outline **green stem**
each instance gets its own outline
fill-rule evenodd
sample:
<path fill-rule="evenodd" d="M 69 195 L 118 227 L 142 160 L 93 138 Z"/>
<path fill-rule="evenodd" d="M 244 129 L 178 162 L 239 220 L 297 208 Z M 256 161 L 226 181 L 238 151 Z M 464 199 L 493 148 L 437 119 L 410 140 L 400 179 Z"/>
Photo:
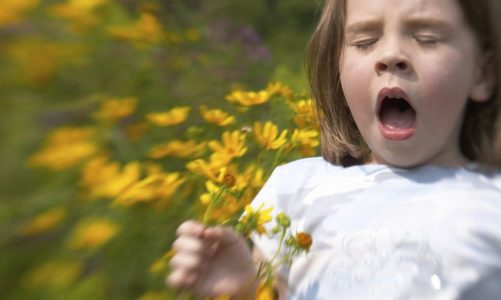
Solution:
<path fill-rule="evenodd" d="M 258 166 L 262 165 L 263 156 L 265 155 L 265 151 L 263 150 L 261 150 L 258 155 L 256 161 L 256 165 Z"/>
<path fill-rule="evenodd" d="M 289 254 L 286 255 L 286 256 L 276 263 L 277 264 L 272 265 L 272 269 L 274 270 L 275 269 L 283 263 L 287 261 L 288 259 L 289 261 Z"/>
<path fill-rule="evenodd" d="M 279 245 L 274 255 L 270 261 L 271 265 L 276 258 L 277 258 L 281 251 L 286 232 L 286 229 L 282 229 L 280 238 L 279 243 Z"/>
<path fill-rule="evenodd" d="M 211 200 L 208 205 L 207 209 L 206 209 L 204 214 L 202 223 L 205 225 L 207 225 L 209 220 L 210 214 L 212 211 L 213 202 Z"/>
<path fill-rule="evenodd" d="M 270 169 L 272 172 L 274 168 L 278 165 L 279 159 L 283 152 L 284 146 L 283 144 L 278 150 L 276 154 L 272 165 Z"/>
<path fill-rule="evenodd" d="M 256 274 L 256 278 L 255 278 L 256 280 L 260 279 L 262 270 L 263 270 L 263 267 L 265 263 L 264 262 L 260 262 L 259 267 Z"/>
<path fill-rule="evenodd" d="M 210 216 L 214 207 L 215 204 L 219 204 L 218 203 L 220 199 L 226 191 L 226 188 L 222 187 L 221 187 L 216 196 L 212 199 L 210 201 L 206 210 L 204 214 L 203 221 L 202 221 L 204 225 L 208 225 L 209 219 L 210 221 Z"/>

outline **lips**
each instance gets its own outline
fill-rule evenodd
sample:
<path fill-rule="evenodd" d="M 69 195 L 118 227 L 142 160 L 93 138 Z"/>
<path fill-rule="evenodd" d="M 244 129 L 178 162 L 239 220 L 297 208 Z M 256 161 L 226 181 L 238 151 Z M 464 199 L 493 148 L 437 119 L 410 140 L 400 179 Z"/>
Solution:
<path fill-rule="evenodd" d="M 378 126 L 383 137 L 390 140 L 404 140 L 410 138 L 415 133 L 416 125 L 416 111 L 411 103 L 408 95 L 400 88 L 394 87 L 392 88 L 384 88 L 378 93 L 377 104 Z"/>

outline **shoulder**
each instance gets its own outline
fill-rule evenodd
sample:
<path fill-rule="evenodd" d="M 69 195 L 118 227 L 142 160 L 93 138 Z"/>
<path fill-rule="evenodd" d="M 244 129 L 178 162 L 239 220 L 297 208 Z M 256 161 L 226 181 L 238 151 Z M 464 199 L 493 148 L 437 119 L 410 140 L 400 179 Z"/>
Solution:
<path fill-rule="evenodd" d="M 321 157 L 313 157 L 301 159 L 287 163 L 275 168 L 271 177 L 277 186 L 281 186 L 286 185 L 290 188 L 296 185 L 311 185 L 317 183 L 322 179 L 333 174 L 343 172 L 343 167 L 334 165 L 328 162 Z"/>
<path fill-rule="evenodd" d="M 492 176 L 491 181 L 494 186 L 496 186 L 501 192 L 501 172 L 497 173 L 496 175 Z"/>
<path fill-rule="evenodd" d="M 492 191 L 496 194 L 501 195 L 501 170 L 486 172 L 475 170 L 469 170 L 464 172 L 467 176 L 463 176 L 464 179 L 469 181 L 473 189 L 488 190 Z"/>
<path fill-rule="evenodd" d="M 328 162 L 321 157 L 311 157 L 309 158 L 305 158 L 286 163 L 276 168 L 280 172 L 301 172 L 305 171 L 316 172 L 324 172 L 322 173 L 335 172 L 336 170 L 340 170 L 344 169 L 340 166 L 334 165 Z"/>

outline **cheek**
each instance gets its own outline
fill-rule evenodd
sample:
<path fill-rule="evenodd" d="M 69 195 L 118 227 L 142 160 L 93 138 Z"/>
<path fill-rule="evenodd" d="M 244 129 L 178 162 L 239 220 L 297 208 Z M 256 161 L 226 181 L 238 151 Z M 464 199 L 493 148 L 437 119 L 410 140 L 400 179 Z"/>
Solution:
<path fill-rule="evenodd" d="M 367 68 L 367 64 L 363 59 L 358 57 L 356 58 L 347 54 L 341 61 L 340 74 L 340 78 L 343 91 L 344 94 L 349 107 L 355 119 L 365 111 L 370 111 L 367 109 L 371 99 L 369 90 L 370 76 L 370 69 Z"/>
<path fill-rule="evenodd" d="M 441 59 L 433 59 L 427 60 L 427 64 L 420 64 L 424 66 L 431 64 L 439 67 L 433 68 L 423 68 L 423 71 L 418 73 L 422 74 L 420 82 L 425 86 L 421 86 L 422 98 L 424 101 L 428 102 L 426 106 L 432 111 L 443 112 L 449 112 L 449 114 L 453 114 L 462 110 L 468 98 L 469 91 L 472 85 L 473 79 L 473 63 L 469 59 L 465 60 L 463 56 L 453 52 L 447 55 L 441 56 Z"/>
<path fill-rule="evenodd" d="M 371 69 L 369 67 L 368 63 L 368 59 L 353 54 L 349 52 L 343 56 L 340 62 L 340 71 L 341 81 L 343 88 L 346 87 L 346 89 L 353 89 L 353 87 L 360 87 L 363 83 L 367 83 L 369 79 Z"/>

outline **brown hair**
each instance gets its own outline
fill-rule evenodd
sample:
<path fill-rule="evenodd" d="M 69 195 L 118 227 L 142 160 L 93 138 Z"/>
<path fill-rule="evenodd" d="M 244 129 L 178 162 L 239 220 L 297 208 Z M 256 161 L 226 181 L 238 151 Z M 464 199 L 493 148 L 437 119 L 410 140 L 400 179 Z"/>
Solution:
<path fill-rule="evenodd" d="M 323 9 L 319 22 L 308 46 L 307 59 L 308 75 L 312 91 L 312 95 L 315 100 L 321 129 L 322 149 L 322 155 L 329 162 L 346 166 L 366 163 L 370 159 L 371 153 L 355 123 L 343 93 L 340 80 L 339 66 L 344 37 L 344 29 L 346 10 L 346 0 L 326 0 Z M 496 146 L 496 139 L 501 140 L 501 93 L 497 90 L 501 87 L 501 22 L 499 18 L 501 11 L 501 2 L 497 0 L 457 0 L 462 9 L 466 19 L 476 34 L 483 51 L 492 51 L 496 80 L 496 89 L 489 101 L 482 103 L 468 101 L 461 131 L 460 140 L 460 148 L 464 156 L 484 166 L 501 167 L 501 141 Z"/>

